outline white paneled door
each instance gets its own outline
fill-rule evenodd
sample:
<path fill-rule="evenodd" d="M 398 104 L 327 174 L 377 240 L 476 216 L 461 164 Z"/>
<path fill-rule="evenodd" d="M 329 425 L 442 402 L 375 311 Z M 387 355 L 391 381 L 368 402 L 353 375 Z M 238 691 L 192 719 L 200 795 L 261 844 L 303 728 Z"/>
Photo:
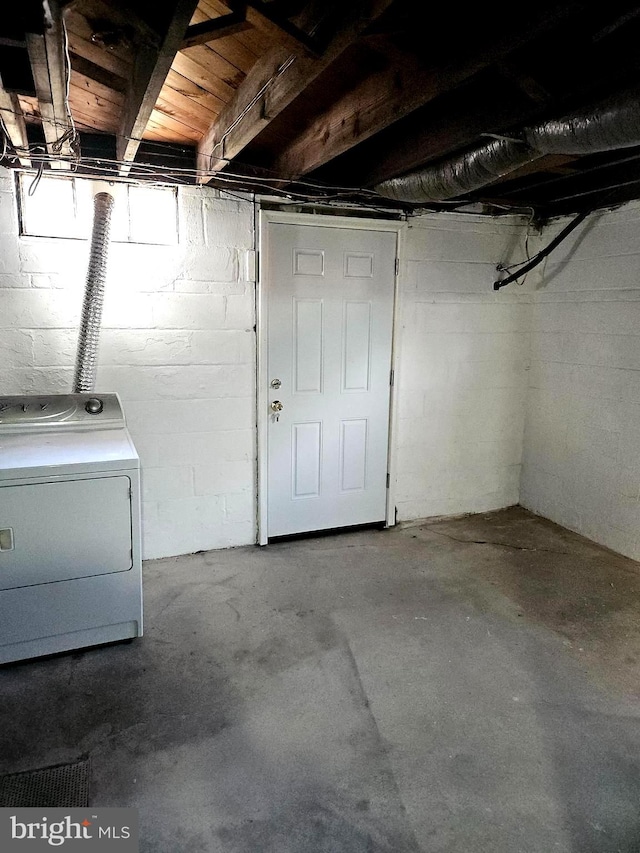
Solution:
<path fill-rule="evenodd" d="M 392 232 L 274 223 L 268 224 L 266 274 L 268 317 L 268 536 L 273 536 L 385 521 L 396 234 Z"/>

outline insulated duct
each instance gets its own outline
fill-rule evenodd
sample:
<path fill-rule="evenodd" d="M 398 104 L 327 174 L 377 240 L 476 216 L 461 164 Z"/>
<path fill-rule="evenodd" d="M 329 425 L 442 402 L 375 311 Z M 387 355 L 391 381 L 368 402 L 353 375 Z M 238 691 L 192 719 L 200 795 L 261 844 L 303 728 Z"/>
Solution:
<path fill-rule="evenodd" d="M 73 388 L 75 393 L 92 391 L 95 383 L 99 337 L 105 286 L 111 215 L 114 202 L 113 196 L 106 192 L 98 192 L 94 198 L 94 215 L 89 263 L 86 281 L 80 327 Z"/>
<path fill-rule="evenodd" d="M 531 127 L 525 127 L 519 135 L 520 139 L 506 138 L 493 139 L 463 153 L 406 175 L 381 182 L 374 189 L 381 195 L 394 200 L 418 203 L 443 201 L 475 191 L 533 161 L 548 154 L 569 154 L 584 155 L 640 145 L 640 90 L 634 89 L 587 110 L 577 111 L 560 119 L 548 120 Z"/>

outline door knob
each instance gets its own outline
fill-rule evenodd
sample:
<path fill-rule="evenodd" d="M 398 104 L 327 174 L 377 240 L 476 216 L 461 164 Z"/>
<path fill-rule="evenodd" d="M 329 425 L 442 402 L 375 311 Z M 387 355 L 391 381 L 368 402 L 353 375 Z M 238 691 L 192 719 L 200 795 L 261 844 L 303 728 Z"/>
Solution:
<path fill-rule="evenodd" d="M 283 405 L 281 401 L 277 400 L 271 402 L 270 407 L 272 411 L 272 412 L 277 413 L 276 414 L 281 412 L 283 408 Z"/>

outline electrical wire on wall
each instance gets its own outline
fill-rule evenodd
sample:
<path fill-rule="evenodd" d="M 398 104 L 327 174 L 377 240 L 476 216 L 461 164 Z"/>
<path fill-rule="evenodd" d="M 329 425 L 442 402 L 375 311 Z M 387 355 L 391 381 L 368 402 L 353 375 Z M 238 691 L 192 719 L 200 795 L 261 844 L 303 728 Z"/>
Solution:
<path fill-rule="evenodd" d="M 519 265 L 513 265 L 520 267 L 517 271 L 500 280 L 495 281 L 493 287 L 494 291 L 497 291 L 520 278 L 525 277 L 527 273 L 536 267 L 561 243 L 591 214 L 592 210 L 587 210 L 582 212 L 572 219 L 550 243 L 536 254 L 532 259 Z M 524 279 L 520 284 L 524 283 Z"/>
<path fill-rule="evenodd" d="M 524 249 L 525 260 L 508 265 L 499 262 L 495 270 L 499 273 L 505 273 L 509 274 L 514 270 L 521 268 L 532 260 L 529 251 L 529 242 L 532 228 L 536 214 L 534 207 L 529 207 L 529 218 L 527 224 Z M 522 274 L 522 281 L 519 282 L 520 286 L 525 284 L 527 272 L 517 274 L 519 278 Z"/>
<path fill-rule="evenodd" d="M 2 132 L 2 138 L 3 148 L 2 153 L 0 156 L 0 162 L 3 161 L 7 153 L 9 140 L 9 136 L 4 123 L 4 119 L 0 116 L 0 129 Z"/>
<path fill-rule="evenodd" d="M 44 167 L 43 163 L 40 163 L 37 173 L 34 179 L 31 183 L 28 192 L 28 196 L 31 197 L 35 194 L 36 191 L 44 172 Z"/>
<path fill-rule="evenodd" d="M 30 189 L 35 191 L 46 166 L 54 162 L 59 166 L 66 160 L 68 168 L 57 168 L 55 174 L 60 177 L 78 174 L 78 168 L 87 176 L 105 177 L 105 173 L 113 171 L 114 175 L 108 174 L 109 180 L 130 183 L 137 180 L 147 180 L 160 183 L 192 185 L 200 179 L 211 179 L 213 186 L 231 195 L 234 190 L 252 193 L 258 192 L 275 196 L 284 202 L 326 204 L 338 203 L 342 206 L 351 206 L 387 213 L 399 213 L 398 209 L 390 208 L 380 204 L 380 198 L 374 191 L 359 187 L 332 186 L 309 180 L 297 180 L 294 187 L 283 189 L 281 185 L 288 182 L 288 177 L 277 175 L 251 178 L 238 172 L 209 170 L 144 162 L 133 163 L 115 158 L 75 155 L 71 158 L 62 157 L 45 152 L 41 144 L 34 144 L 5 154 L 5 161 L 18 166 L 20 157 L 28 156 L 37 173 Z M 182 158 L 165 152 L 164 146 L 146 140 L 140 140 L 161 150 L 168 160 Z M 132 169 L 128 177 L 120 177 L 117 173 L 120 167 L 127 165 Z M 226 163 L 231 162 L 225 158 L 216 158 Z M 360 196 L 357 202 L 353 202 L 354 195 Z"/>
<path fill-rule="evenodd" d="M 227 171 L 223 172 L 181 167 L 161 166 L 152 163 L 124 161 L 110 158 L 83 156 L 71 162 L 68 169 L 57 169 L 50 174 L 59 177 L 78 176 L 78 170 L 86 177 L 107 178 L 112 182 L 132 183 L 147 182 L 160 184 L 193 186 L 201 178 L 210 186 L 233 197 L 234 193 L 251 194 L 258 194 L 276 199 L 281 203 L 292 205 L 324 205 L 356 210 L 366 210 L 392 216 L 419 215 L 425 213 L 424 209 L 385 206 L 375 191 L 360 187 L 333 186 L 309 180 L 297 180 L 292 187 L 281 188 L 289 179 L 283 176 L 255 179 L 239 173 Z M 29 155 L 33 165 L 38 167 L 37 180 L 46 165 L 54 161 L 59 164 L 61 159 L 45 153 L 34 152 L 32 148 Z M 118 175 L 118 168 L 125 164 L 131 169 L 127 177 Z M 460 202 L 459 206 L 466 207 L 466 202 Z M 33 187 L 37 189 L 35 181 Z"/>
<path fill-rule="evenodd" d="M 363 187 L 335 186 L 303 178 L 294 179 L 287 175 L 276 174 L 253 177 L 229 170 L 191 168 L 182 166 L 158 165 L 153 163 L 124 161 L 116 158 L 84 156 L 80 153 L 78 128 L 73 124 L 73 134 L 67 124 L 40 117 L 40 121 L 58 125 L 66 130 L 55 143 L 56 151 L 68 140 L 72 141 L 73 154 L 69 156 L 47 152 L 42 143 L 30 144 L 24 147 L 7 146 L 8 135 L 2 124 L 4 147 L 3 160 L 14 166 L 20 166 L 20 157 L 28 157 L 37 172 L 32 187 L 35 193 L 45 167 L 56 162 L 56 176 L 74 175 L 81 169 L 84 175 L 104 177 L 106 171 L 110 180 L 128 182 L 143 180 L 161 183 L 192 185 L 199 181 L 206 181 L 209 185 L 229 193 L 233 190 L 273 195 L 283 203 L 296 204 L 322 204 L 368 210 L 395 215 L 424 213 L 425 209 L 416 209 L 412 206 L 388 207 L 376 191 Z M 166 143 L 159 143 L 139 137 L 114 134 L 117 139 L 131 140 L 162 150 L 164 160 L 184 160 L 180 156 L 166 151 Z M 441 208 L 452 210 L 468 207 L 469 202 L 463 200 L 443 203 Z M 237 162 L 223 156 L 210 154 L 210 161 L 227 164 Z M 131 170 L 128 178 L 116 174 L 123 165 Z M 7 108 L 0 108 L 0 118 L 4 113 L 21 114 Z M 62 163 L 67 163 L 67 169 L 60 168 Z M 191 149 L 184 148 L 185 153 L 191 153 Z M 67 70 L 70 76 L 70 63 Z"/>

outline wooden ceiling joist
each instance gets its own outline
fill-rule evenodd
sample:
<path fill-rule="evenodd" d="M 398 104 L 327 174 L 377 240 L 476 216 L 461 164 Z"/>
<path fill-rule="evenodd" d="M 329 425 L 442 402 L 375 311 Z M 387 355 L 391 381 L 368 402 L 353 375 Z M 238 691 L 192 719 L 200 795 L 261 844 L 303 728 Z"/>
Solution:
<path fill-rule="evenodd" d="M 126 91 L 127 85 L 126 79 L 118 75 L 75 53 L 70 52 L 71 65 L 74 71 L 86 77 L 100 85 L 105 86 L 117 92 L 122 93 Z"/>
<path fill-rule="evenodd" d="M 6 92 L 0 78 L 0 117 L 4 128 L 9 138 L 10 143 L 18 155 L 18 160 L 23 167 L 29 168 L 31 164 L 29 157 L 20 151 L 26 152 L 28 144 L 26 126 L 23 112 L 16 94 Z"/>
<path fill-rule="evenodd" d="M 110 44 L 108 49 L 96 39 L 96 34 L 92 25 L 89 21 L 74 5 L 65 10 L 65 20 L 73 65 L 73 54 L 78 55 L 112 73 L 127 80 L 131 77 L 132 59 L 131 52 L 126 45 L 116 43 Z"/>
<path fill-rule="evenodd" d="M 141 45 L 137 52 L 133 73 L 133 79 L 127 95 L 117 143 L 117 153 L 118 159 L 127 163 L 133 162 L 142 138 L 176 54 L 180 48 L 186 31 L 197 5 L 197 0 L 178 0 L 174 11 L 158 48 L 148 44 Z M 126 165 L 121 167 L 121 174 L 126 174 L 130 167 Z"/>
<path fill-rule="evenodd" d="M 536 116 L 536 106 L 527 99 L 504 88 L 497 91 L 496 97 L 489 100 L 483 96 L 484 92 L 473 87 L 464 87 L 445 101 L 446 108 L 441 109 L 437 116 L 420 111 L 406 119 L 398 128 L 399 132 L 387 139 L 392 130 L 366 143 L 370 149 L 364 157 L 356 151 L 352 152 L 346 165 L 357 184 L 363 186 L 372 186 L 383 180 L 410 172 L 427 162 L 444 157 L 452 151 L 459 150 L 478 142 L 484 133 L 498 133 L 509 127 L 518 127 Z"/>
<path fill-rule="evenodd" d="M 66 9 L 77 11 L 78 7 L 82 9 L 82 14 L 93 22 L 106 26 L 106 34 L 115 35 L 120 35 L 126 40 L 128 34 L 134 32 L 137 41 L 158 47 L 160 42 L 159 34 L 155 26 L 151 26 L 147 20 L 138 12 L 137 7 L 126 0 L 67 0 L 63 0 Z"/>
<path fill-rule="evenodd" d="M 273 14 L 269 9 L 269 5 L 259 0 L 253 2 L 236 4 L 243 9 L 247 23 L 261 30 L 273 40 L 294 51 L 306 51 L 313 56 L 318 54 L 318 48 L 313 38 L 302 30 L 285 19 Z"/>
<path fill-rule="evenodd" d="M 74 131 L 67 103 L 67 69 L 65 53 L 65 38 L 61 7 L 58 0 L 47 0 L 45 5 L 49 13 L 44 34 L 26 33 L 26 40 L 35 86 L 39 112 L 48 154 L 53 157 L 69 158 L 73 154 L 70 139 L 60 142 Z M 63 160 L 52 159 L 50 164 L 53 169 L 66 168 L 68 164 Z"/>
<path fill-rule="evenodd" d="M 184 50 L 196 46 L 206 44 L 225 37 L 254 28 L 258 29 L 275 42 L 292 50 L 304 50 L 315 56 L 319 51 L 318 46 L 312 37 L 282 16 L 274 13 L 270 4 L 255 0 L 251 2 L 235 2 L 235 0 L 228 0 L 228 6 L 232 9 L 230 13 L 189 26 L 180 49 Z"/>
<path fill-rule="evenodd" d="M 334 14 L 334 35 L 320 57 L 313 58 L 303 53 L 292 52 L 289 48 L 278 45 L 269 51 L 257 61 L 237 91 L 233 100 L 223 111 L 204 136 L 198 147 L 198 168 L 202 171 L 220 171 L 250 143 L 255 137 L 299 95 L 350 45 L 371 22 L 379 17 L 391 4 L 393 0 L 371 0 L 371 2 L 358 4 L 358 13 L 354 15 L 352 4 L 345 3 Z M 300 22 L 298 27 L 309 31 L 326 15 L 326 4 L 316 3 L 307 15 L 304 23 Z M 211 178 L 204 176 L 199 179 L 205 183 Z"/>
<path fill-rule="evenodd" d="M 237 11 L 209 20 L 189 26 L 180 47 L 181 50 L 209 43 L 219 39 L 251 28 L 252 24 L 248 22 L 243 12 Z"/>
<path fill-rule="evenodd" d="M 452 91 L 474 75 L 546 31 L 567 15 L 572 8 L 570 4 L 555 9 L 551 12 L 533 13 L 528 28 L 519 23 L 512 31 L 499 33 L 490 43 L 485 43 L 474 53 L 449 68 L 433 70 L 426 67 L 420 58 L 407 54 L 401 65 L 392 61 L 384 69 L 365 78 L 360 85 L 340 98 L 314 121 L 280 153 L 271 167 L 275 171 L 295 178 L 308 174 L 436 98 Z"/>
<path fill-rule="evenodd" d="M 194 181 L 193 156 L 198 151 L 199 179 L 259 192 L 285 193 L 293 198 L 316 197 L 368 206 L 373 196 L 358 189 L 438 163 L 451 163 L 492 136 L 520 139 L 523 129 L 599 103 L 638 85 L 639 0 L 609 0 L 605 5 L 572 0 L 553 0 L 537 4 L 467 4 L 463 15 L 456 4 L 416 3 L 410 0 L 187 0 L 16 0 L 7 3 L 0 25 L 0 145 L 5 138 L 8 166 L 76 163 L 82 172 L 81 153 L 99 152 L 105 172 L 143 176 L 136 158 L 163 168 L 156 176 L 166 179 L 177 162 Z M 542 216 L 640 196 L 640 161 L 607 150 L 596 155 L 539 158 L 478 191 L 430 207 L 435 210 L 472 202 L 531 209 Z M 91 131 L 87 150 L 80 153 L 75 129 Z M 29 151 L 26 128 L 32 141 L 48 149 L 44 157 Z M 296 183 L 309 173 L 316 190 Z"/>

